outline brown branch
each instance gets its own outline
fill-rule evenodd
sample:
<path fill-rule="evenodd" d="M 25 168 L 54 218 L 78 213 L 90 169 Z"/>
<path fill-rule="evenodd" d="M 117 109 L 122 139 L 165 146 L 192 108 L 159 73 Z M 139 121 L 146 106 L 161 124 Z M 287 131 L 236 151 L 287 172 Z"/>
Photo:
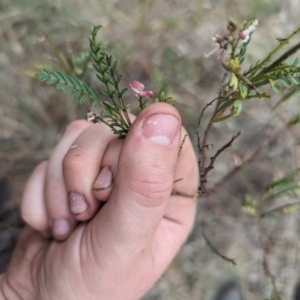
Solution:
<path fill-rule="evenodd" d="M 281 300 L 281 298 L 277 287 L 276 278 L 272 273 L 270 269 L 269 260 L 269 255 L 270 251 L 268 246 L 265 242 L 263 238 L 262 233 L 260 233 L 259 239 L 259 243 L 262 251 L 263 253 L 263 258 L 262 265 L 265 272 L 268 277 L 270 278 L 273 289 L 273 293 L 277 296 L 278 300 Z"/>
<path fill-rule="evenodd" d="M 200 195 L 206 196 L 208 195 L 208 191 L 207 193 L 205 185 L 207 181 L 207 179 L 206 178 L 208 174 L 214 167 L 214 165 L 215 161 L 220 154 L 226 149 L 231 146 L 234 141 L 241 133 L 242 132 L 238 132 L 235 136 L 232 137 L 230 141 L 217 151 L 215 155 L 210 158 L 210 163 L 200 174 L 200 184 L 199 191 Z"/>
<path fill-rule="evenodd" d="M 256 149 L 247 159 L 230 171 L 215 184 L 210 190 L 211 194 L 215 192 L 227 182 L 228 180 L 242 169 L 254 161 L 260 153 L 262 149 L 262 147 L 260 147 Z"/>
<path fill-rule="evenodd" d="M 201 121 L 204 114 L 204 111 L 215 102 L 215 101 L 220 99 L 221 98 L 225 98 L 223 97 L 217 97 L 208 103 L 206 105 L 202 110 L 200 115 L 198 119 L 198 123 L 197 124 L 199 128 Z"/>
<path fill-rule="evenodd" d="M 198 119 L 196 134 L 197 134 L 197 144 L 199 156 L 198 163 L 199 170 L 200 174 L 202 174 L 203 168 L 202 162 L 203 158 L 203 151 L 205 154 L 205 148 L 203 149 L 201 141 L 200 130 L 200 126 L 205 110 L 210 106 L 216 101 L 220 99 L 220 97 L 217 97 L 205 105 L 205 106 L 202 110 Z M 204 136 L 206 135 L 205 141 L 207 137 L 207 128 L 206 128 Z M 201 182 L 200 180 L 200 184 L 201 186 Z M 203 139 L 204 141 L 204 138 Z"/>
<path fill-rule="evenodd" d="M 236 264 L 235 260 L 227 257 L 218 251 L 214 245 L 212 245 L 212 244 L 208 238 L 205 234 L 204 229 L 204 223 L 202 220 L 201 224 L 202 228 L 202 233 L 203 237 L 208 245 L 214 253 L 226 261 L 231 263 L 232 265 L 236 265 Z"/>
<path fill-rule="evenodd" d="M 273 136 L 268 139 L 266 138 L 267 134 L 265 131 L 264 135 L 265 139 L 261 145 L 244 161 L 238 166 L 233 169 L 222 178 L 210 189 L 210 193 L 214 193 L 221 187 L 233 176 L 248 165 L 254 161 L 259 156 L 261 152 L 266 146 L 271 144 L 278 139 L 281 134 L 285 132 L 285 127 L 279 129 Z"/>

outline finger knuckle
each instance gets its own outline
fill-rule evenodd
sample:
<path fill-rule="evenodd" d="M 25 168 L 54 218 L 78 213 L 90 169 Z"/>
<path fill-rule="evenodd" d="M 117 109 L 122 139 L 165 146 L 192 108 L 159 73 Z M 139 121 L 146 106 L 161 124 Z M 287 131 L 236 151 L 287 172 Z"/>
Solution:
<path fill-rule="evenodd" d="M 81 161 L 84 156 L 84 152 L 78 146 L 77 149 L 73 149 L 69 150 L 63 159 L 62 164 L 64 169 L 65 168 L 69 168 L 75 165 L 80 164 Z"/>
<path fill-rule="evenodd" d="M 63 159 L 63 160 L 62 164 L 64 169 L 67 168 L 78 167 L 81 169 L 86 165 L 98 163 L 98 158 L 96 154 L 95 153 L 91 153 L 86 150 L 84 146 L 77 146 L 76 148 L 72 149 L 69 150 Z"/>
<path fill-rule="evenodd" d="M 88 125 L 89 127 L 89 123 L 87 121 L 83 120 L 78 120 L 71 122 L 67 127 L 65 133 L 70 133 L 84 130 Z"/>
<path fill-rule="evenodd" d="M 146 171 L 137 173 L 133 176 L 129 182 L 129 187 L 131 191 L 138 195 L 138 200 L 142 205 L 147 206 L 158 206 L 165 202 L 170 194 L 173 186 L 173 176 L 169 173 L 164 170 L 156 168 L 151 168 Z"/>

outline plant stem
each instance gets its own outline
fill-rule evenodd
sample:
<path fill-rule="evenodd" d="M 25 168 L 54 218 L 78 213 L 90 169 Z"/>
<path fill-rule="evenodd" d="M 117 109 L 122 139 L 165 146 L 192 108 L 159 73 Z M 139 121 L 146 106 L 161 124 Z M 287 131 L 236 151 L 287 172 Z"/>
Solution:
<path fill-rule="evenodd" d="M 283 47 L 287 44 L 288 44 L 291 38 L 299 32 L 300 32 L 300 27 L 295 31 L 287 38 L 282 40 L 276 48 L 272 51 L 258 64 L 252 68 L 247 71 L 244 75 L 248 75 L 249 74 L 250 76 L 247 77 L 251 77 L 252 72 L 253 73 L 254 73 L 261 68 L 267 63 L 271 60 L 272 56 L 278 52 Z"/>

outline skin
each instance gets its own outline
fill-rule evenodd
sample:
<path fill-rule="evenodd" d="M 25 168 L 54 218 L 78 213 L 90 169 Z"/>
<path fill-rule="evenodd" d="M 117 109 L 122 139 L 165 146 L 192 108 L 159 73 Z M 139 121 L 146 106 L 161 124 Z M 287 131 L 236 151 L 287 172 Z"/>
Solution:
<path fill-rule="evenodd" d="M 148 291 L 165 270 L 176 254 L 187 237 L 193 225 L 196 207 L 196 203 L 193 197 L 197 191 L 198 177 L 197 163 L 191 142 L 187 139 L 178 158 L 178 150 L 185 131 L 181 126 L 180 116 L 174 108 L 164 103 L 158 103 L 148 107 L 136 118 L 132 116 L 133 124 L 125 140 L 117 140 L 104 124 L 91 124 L 85 121 L 75 121 L 70 125 L 48 161 L 38 166 L 27 183 L 21 205 L 22 216 L 28 224 L 21 235 L 7 272 L 0 276 L 0 299 L 139 299 Z M 103 189 L 94 189 L 99 173 L 104 167 L 113 180 L 109 186 Z M 73 213 L 74 207 L 70 202 L 70 196 L 75 194 L 83 198 L 87 208 L 82 213 Z M 62 233 L 59 226 L 55 227 L 57 220 L 64 222 L 69 230 Z M 180 178 L 184 180 L 173 183 Z"/>

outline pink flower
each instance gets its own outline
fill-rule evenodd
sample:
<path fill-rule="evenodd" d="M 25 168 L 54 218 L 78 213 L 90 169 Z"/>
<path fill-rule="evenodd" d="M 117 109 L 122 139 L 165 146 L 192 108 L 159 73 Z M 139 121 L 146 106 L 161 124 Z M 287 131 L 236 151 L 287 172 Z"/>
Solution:
<path fill-rule="evenodd" d="M 151 91 L 144 91 L 145 86 L 141 83 L 138 81 L 133 81 L 129 83 L 130 88 L 135 92 L 136 92 L 139 97 L 142 98 L 149 98 L 153 97 L 153 92 Z"/>
<path fill-rule="evenodd" d="M 258 24 L 258 20 L 253 20 L 255 21 L 250 22 L 250 24 L 247 29 L 246 29 L 242 31 L 240 31 L 239 36 L 239 37 L 242 41 L 242 43 L 244 43 L 248 42 L 249 38 L 250 38 L 250 34 L 255 30 Z"/>

